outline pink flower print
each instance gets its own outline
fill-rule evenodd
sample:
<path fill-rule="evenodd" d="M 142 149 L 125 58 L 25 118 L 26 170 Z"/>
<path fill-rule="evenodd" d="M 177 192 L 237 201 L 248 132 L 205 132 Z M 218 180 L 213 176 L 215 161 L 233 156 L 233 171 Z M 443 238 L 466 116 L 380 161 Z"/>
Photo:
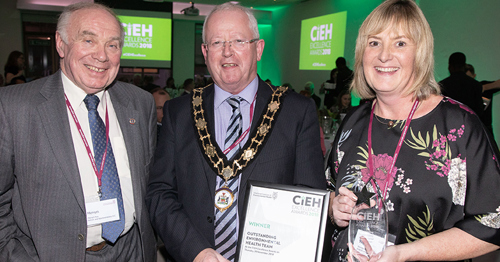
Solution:
<path fill-rule="evenodd" d="M 456 129 L 452 129 L 448 132 L 451 133 L 455 133 L 456 131 Z"/>
<path fill-rule="evenodd" d="M 445 155 L 446 154 L 444 150 L 441 150 L 437 151 L 431 154 L 431 159 L 434 158 L 440 158 L 440 157 Z"/>
<path fill-rule="evenodd" d="M 448 134 L 447 137 L 448 140 L 451 141 L 456 141 L 456 136 L 452 135 L 453 134 Z"/>
<path fill-rule="evenodd" d="M 408 178 L 406 181 L 407 186 L 408 185 L 412 185 L 412 179 Z"/>
<path fill-rule="evenodd" d="M 462 128 L 460 128 L 457 133 L 459 136 L 460 137 L 463 135 L 464 131 L 464 129 Z"/>
<path fill-rule="evenodd" d="M 431 155 L 435 158 L 439 158 L 443 155 L 444 151 L 445 150 L 440 150 L 435 152 Z"/>
<path fill-rule="evenodd" d="M 450 168 L 451 160 L 447 159 L 446 160 L 444 164 L 441 168 L 441 171 L 442 169 L 444 175 L 447 176 L 448 176 L 448 175 Z M 442 176 L 441 174 L 440 176 Z"/>
<path fill-rule="evenodd" d="M 411 192 L 410 188 L 405 186 L 403 190 L 404 193 L 407 194 Z"/>
<path fill-rule="evenodd" d="M 393 161 L 393 157 L 386 154 L 382 154 L 378 155 L 373 155 L 373 161 L 374 173 L 373 171 L 374 178 L 378 184 L 382 192 L 386 191 L 386 184 L 388 188 L 392 188 L 394 181 L 395 176 L 397 172 L 397 168 L 395 167 L 391 170 L 389 170 Z M 361 169 L 362 176 L 362 180 L 367 183 L 371 175 L 368 168 Z M 368 160 L 366 163 L 369 164 Z"/>
<path fill-rule="evenodd" d="M 445 148 L 446 146 L 447 139 L 446 136 L 441 135 L 440 140 L 440 146 L 441 148 Z"/>
<path fill-rule="evenodd" d="M 437 139 L 433 141 L 433 147 L 439 147 L 440 144 L 439 139 Z"/>

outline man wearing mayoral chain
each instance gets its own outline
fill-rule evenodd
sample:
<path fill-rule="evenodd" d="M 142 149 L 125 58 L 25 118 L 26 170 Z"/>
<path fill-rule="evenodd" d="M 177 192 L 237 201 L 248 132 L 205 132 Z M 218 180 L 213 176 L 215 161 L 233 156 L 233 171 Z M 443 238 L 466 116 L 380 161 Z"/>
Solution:
<path fill-rule="evenodd" d="M 264 82 L 257 74 L 257 63 L 261 58 L 264 47 L 264 40 L 260 39 L 256 20 L 250 10 L 235 4 L 226 3 L 217 7 L 205 18 L 202 49 L 208 69 L 215 83 L 203 88 L 195 89 L 192 94 L 169 101 L 165 104 L 163 124 L 148 187 L 147 201 L 153 225 L 164 243 L 172 261 L 235 261 L 238 233 L 242 226 L 243 203 L 248 180 L 253 180 L 290 185 L 297 185 L 315 188 L 326 188 L 322 168 L 322 156 L 316 111 L 313 101 L 290 91 L 285 87 L 275 87 Z"/>

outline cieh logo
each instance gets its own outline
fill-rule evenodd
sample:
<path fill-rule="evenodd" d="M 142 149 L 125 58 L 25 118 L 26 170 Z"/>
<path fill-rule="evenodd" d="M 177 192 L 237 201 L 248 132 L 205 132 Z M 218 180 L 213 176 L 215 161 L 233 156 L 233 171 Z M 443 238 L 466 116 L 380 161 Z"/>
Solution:
<path fill-rule="evenodd" d="M 317 26 L 313 26 L 310 33 L 310 37 L 312 41 L 316 41 L 331 40 L 332 38 L 332 31 L 333 25 L 331 22 L 330 24 L 326 24 Z"/>
<path fill-rule="evenodd" d="M 128 37 L 129 36 L 146 37 L 146 34 L 148 34 L 148 37 L 153 37 L 153 25 L 149 24 L 149 25 L 144 24 L 140 24 L 122 23 L 123 28 L 124 26 L 125 33 Z"/>
<path fill-rule="evenodd" d="M 122 23 L 126 34 L 125 39 L 124 47 L 153 49 L 152 38 L 153 40 L 153 25 L 151 24 L 147 25 L 143 24 Z M 132 54 L 131 56 L 142 56 L 138 55 Z"/>
<path fill-rule="evenodd" d="M 332 37 L 333 25 L 331 22 L 330 24 L 326 24 L 315 26 L 313 26 L 310 32 L 310 38 L 312 42 L 310 42 L 310 55 L 331 55 L 331 47 Z M 317 64 L 312 66 L 318 66 Z"/>
<path fill-rule="evenodd" d="M 296 205 L 304 206 L 309 207 L 316 207 L 320 208 L 321 206 L 321 198 L 317 198 L 300 196 L 299 197 L 298 195 L 293 197 L 293 203 Z"/>

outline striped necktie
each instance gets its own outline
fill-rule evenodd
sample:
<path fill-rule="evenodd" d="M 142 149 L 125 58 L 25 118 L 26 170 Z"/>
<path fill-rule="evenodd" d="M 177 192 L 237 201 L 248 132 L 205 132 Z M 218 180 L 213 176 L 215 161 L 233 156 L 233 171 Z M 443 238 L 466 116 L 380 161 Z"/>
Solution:
<path fill-rule="evenodd" d="M 110 141 L 106 141 L 106 128 L 97 110 L 97 107 L 99 103 L 99 98 L 94 95 L 87 95 L 84 100 L 84 102 L 88 110 L 88 115 L 94 151 L 95 163 L 99 169 L 102 159 L 107 146 L 107 152 L 101 182 L 102 180 L 101 191 L 101 200 L 116 199 L 117 201 L 120 219 L 102 224 L 102 237 L 111 243 L 115 243 L 117 239 L 123 231 L 125 223 L 124 210 L 121 188 L 113 152 Z"/>
<path fill-rule="evenodd" d="M 220 253 L 222 256 L 231 261 L 234 261 L 238 236 L 237 227 L 238 222 L 237 215 L 237 209 L 238 190 L 240 177 L 238 176 L 228 181 L 227 187 L 234 193 L 234 202 L 229 208 L 221 212 L 216 208 L 215 211 L 215 239 L 216 251 Z M 242 134 L 242 116 L 240 110 L 240 104 L 241 98 L 237 96 L 233 96 L 225 100 L 232 106 L 232 113 L 226 133 L 225 145 L 225 149 L 229 148 Z M 240 147 L 239 144 L 226 154 L 226 159 L 231 160 L 235 154 L 239 151 Z M 218 176 L 216 190 L 220 188 L 224 185 L 225 181 Z"/>

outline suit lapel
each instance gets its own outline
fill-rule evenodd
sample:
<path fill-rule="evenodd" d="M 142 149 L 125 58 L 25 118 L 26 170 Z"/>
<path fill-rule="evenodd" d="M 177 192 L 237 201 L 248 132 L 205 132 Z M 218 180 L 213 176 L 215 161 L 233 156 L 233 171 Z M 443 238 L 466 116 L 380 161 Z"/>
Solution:
<path fill-rule="evenodd" d="M 127 152 L 131 177 L 136 214 L 141 214 L 142 210 L 141 192 L 141 188 L 146 188 L 144 182 L 141 178 L 141 168 L 143 168 L 141 158 L 144 155 L 140 155 L 145 147 L 141 142 L 143 137 L 140 130 L 140 124 L 148 125 L 147 119 L 141 119 L 141 114 L 135 109 L 131 103 L 131 96 L 128 89 L 115 82 L 108 90 L 123 137 L 123 138 Z"/>
<path fill-rule="evenodd" d="M 209 134 L 213 134 L 215 139 L 215 132 L 214 101 L 214 85 L 211 85 L 204 90 L 203 97 L 203 106 L 205 110 L 205 115 L 207 118 L 207 123 Z M 215 196 L 216 178 L 215 180 L 214 174 L 216 175 L 207 162 L 204 156 L 204 151 L 200 150 L 201 154 L 200 155 L 200 159 L 204 167 L 208 188 L 212 196 Z M 199 140 L 197 133 L 196 135 L 196 139 Z"/>
<path fill-rule="evenodd" d="M 64 91 L 61 78 L 61 71 L 51 76 L 40 90 L 41 95 L 47 100 L 37 105 L 37 109 L 40 119 L 44 128 L 50 145 L 56 160 L 61 168 L 63 176 L 66 180 L 74 194 L 83 213 L 85 209 L 83 192 L 73 143 L 64 95 Z"/>
<path fill-rule="evenodd" d="M 265 111 L 269 102 L 272 92 L 271 88 L 263 81 L 259 78 L 259 86 L 258 88 L 254 115 L 252 121 L 252 125 L 250 134 L 252 138 L 255 133 L 256 129 L 260 124 L 262 115 Z M 248 181 L 258 160 L 256 158 L 244 171 L 241 177 L 240 186 L 240 192 L 244 193 L 246 188 L 247 181 Z M 244 197 L 244 194 L 239 196 Z"/>

